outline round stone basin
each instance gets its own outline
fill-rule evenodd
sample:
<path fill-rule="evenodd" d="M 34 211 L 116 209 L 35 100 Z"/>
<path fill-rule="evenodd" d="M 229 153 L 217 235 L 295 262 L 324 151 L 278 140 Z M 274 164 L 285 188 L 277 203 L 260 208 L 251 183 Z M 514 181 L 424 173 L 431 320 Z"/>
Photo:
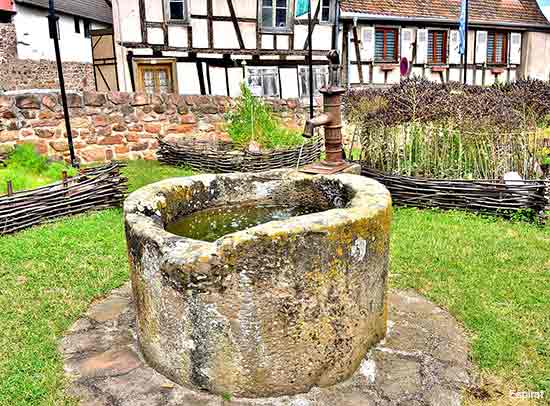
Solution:
<path fill-rule="evenodd" d="M 386 329 L 386 292 L 391 204 L 389 192 L 374 180 L 351 174 L 312 176 L 288 170 L 266 172 L 195 176 L 170 179 L 147 186 L 131 194 L 124 207 L 132 286 L 137 310 L 138 341 L 146 361 L 163 375 L 189 388 L 238 397 L 268 397 L 308 392 L 312 387 L 333 385 L 350 377 L 371 347 L 384 337 Z M 198 211 L 224 205 L 246 203 L 255 201 L 313 208 L 317 212 L 262 224 L 226 235 L 212 242 L 194 240 L 169 233 L 166 228 L 182 217 Z"/>

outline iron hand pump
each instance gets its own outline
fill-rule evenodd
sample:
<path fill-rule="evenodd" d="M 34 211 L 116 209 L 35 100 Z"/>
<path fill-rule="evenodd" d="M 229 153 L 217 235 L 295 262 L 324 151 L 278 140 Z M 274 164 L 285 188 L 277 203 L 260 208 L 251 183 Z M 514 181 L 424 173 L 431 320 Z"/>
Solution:
<path fill-rule="evenodd" d="M 71 165 L 77 169 L 79 165 L 76 159 L 70 122 L 69 111 L 66 92 L 59 44 L 58 27 L 58 22 L 59 18 L 55 13 L 54 0 L 49 0 L 49 11 L 48 16 L 50 36 L 53 40 L 54 44 L 59 81 L 61 95 L 66 129 L 69 149 L 70 155 Z"/>
<path fill-rule="evenodd" d="M 337 50 L 331 50 L 327 56 L 329 63 L 329 85 L 319 90 L 323 96 L 323 105 L 324 112 L 306 121 L 303 136 L 310 139 L 313 136 L 315 128 L 323 126 L 325 130 L 325 146 L 326 160 L 306 166 L 301 170 L 306 173 L 323 174 L 330 174 L 339 172 L 351 166 L 344 158 L 342 143 L 342 116 L 341 112 L 342 96 L 345 92 L 345 89 L 339 86 L 339 73 L 340 59 Z"/>

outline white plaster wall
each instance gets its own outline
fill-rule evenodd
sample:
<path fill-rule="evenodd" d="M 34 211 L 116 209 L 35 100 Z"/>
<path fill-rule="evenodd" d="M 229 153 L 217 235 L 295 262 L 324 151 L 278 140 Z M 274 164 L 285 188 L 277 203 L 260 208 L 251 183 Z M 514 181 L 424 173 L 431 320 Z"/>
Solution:
<path fill-rule="evenodd" d="M 221 67 L 209 67 L 210 80 L 211 92 L 212 95 L 220 95 L 227 96 L 227 88 L 225 72 L 225 68 Z"/>
<path fill-rule="evenodd" d="M 239 45 L 236 33 L 232 22 L 226 21 L 221 22 L 215 21 L 213 24 L 213 33 L 214 47 L 221 49 L 238 49 Z"/>
<path fill-rule="evenodd" d="M 236 67 L 234 68 L 228 68 L 229 87 L 230 97 L 237 97 L 241 95 L 240 86 L 244 79 L 244 72 L 243 68 Z"/>
<path fill-rule="evenodd" d="M 200 19 L 193 19 L 191 22 L 193 33 L 193 47 L 198 48 L 208 48 L 207 21 Z"/>
<path fill-rule="evenodd" d="M 298 75 L 296 68 L 281 68 L 279 72 L 281 81 L 281 97 L 285 99 L 294 98 L 299 98 Z"/>
<path fill-rule="evenodd" d="M 525 37 L 523 44 L 526 48 L 523 60 L 522 72 L 525 77 L 544 80 L 550 80 L 550 34 L 541 32 L 530 32 L 524 35 Z"/>
<path fill-rule="evenodd" d="M 142 42 L 141 26 L 138 0 L 113 0 L 113 16 L 115 37 L 118 41 L 127 42 Z"/>
<path fill-rule="evenodd" d="M 200 89 L 200 85 L 197 67 L 195 63 L 189 63 L 179 62 L 176 64 L 177 72 L 177 78 L 179 90 L 179 94 L 193 95 L 197 95 L 201 93 Z"/>
<path fill-rule="evenodd" d="M 55 53 L 53 43 L 49 36 L 49 30 L 46 10 L 27 7 L 19 4 L 17 8 L 17 13 L 14 18 L 18 42 L 17 49 L 19 59 L 27 59 L 38 60 L 42 59 L 51 60 L 55 60 Z M 72 15 L 58 14 L 60 18 L 59 22 L 61 57 L 62 61 L 71 62 L 92 63 L 91 39 L 84 36 L 84 28 L 82 18 L 80 22 L 81 26 L 81 32 L 76 34 L 75 29 L 74 18 Z M 106 28 L 106 25 L 91 23 L 91 29 Z"/>
<path fill-rule="evenodd" d="M 246 48 L 251 49 L 256 49 L 256 23 L 239 23 L 240 28 L 244 43 Z"/>
<path fill-rule="evenodd" d="M 170 25 L 168 28 L 168 42 L 170 46 L 181 47 L 188 47 L 188 36 L 187 27 L 178 25 Z"/>
<path fill-rule="evenodd" d="M 146 21 L 151 22 L 164 22 L 164 9 L 163 0 L 144 0 L 145 4 L 145 11 Z"/>

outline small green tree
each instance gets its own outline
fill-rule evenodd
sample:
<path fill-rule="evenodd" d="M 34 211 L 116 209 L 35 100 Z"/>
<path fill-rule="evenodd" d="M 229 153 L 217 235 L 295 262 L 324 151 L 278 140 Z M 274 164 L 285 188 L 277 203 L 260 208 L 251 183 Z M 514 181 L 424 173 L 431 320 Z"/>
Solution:
<path fill-rule="evenodd" d="M 241 89 L 241 95 L 238 99 L 235 107 L 233 111 L 227 113 L 226 118 L 228 122 L 227 131 L 235 144 L 242 148 L 247 148 L 251 142 L 257 142 L 262 148 L 271 149 L 290 147 L 299 145 L 304 141 L 299 131 L 285 128 L 280 121 L 274 115 L 269 105 L 259 98 L 253 95 L 248 86 L 243 82 L 240 87 Z"/>

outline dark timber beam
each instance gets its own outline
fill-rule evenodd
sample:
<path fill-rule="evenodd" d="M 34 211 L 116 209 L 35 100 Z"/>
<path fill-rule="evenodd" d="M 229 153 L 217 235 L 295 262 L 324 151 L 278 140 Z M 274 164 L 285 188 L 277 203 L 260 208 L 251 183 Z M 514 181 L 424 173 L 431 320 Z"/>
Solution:
<path fill-rule="evenodd" d="M 227 2 L 233 24 L 237 37 L 238 42 L 241 49 L 245 49 L 245 46 L 241 31 L 240 30 L 239 23 L 236 14 L 234 6 L 232 0 L 227 0 Z"/>

